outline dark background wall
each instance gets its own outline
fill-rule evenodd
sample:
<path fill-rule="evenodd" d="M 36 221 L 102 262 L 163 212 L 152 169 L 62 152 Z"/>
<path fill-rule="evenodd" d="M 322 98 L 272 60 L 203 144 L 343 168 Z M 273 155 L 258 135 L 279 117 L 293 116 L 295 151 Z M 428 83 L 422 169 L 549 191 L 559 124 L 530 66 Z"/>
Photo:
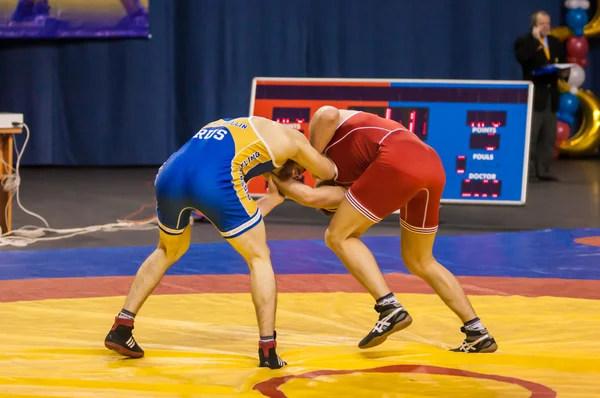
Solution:
<path fill-rule="evenodd" d="M 256 76 L 481 79 L 521 79 L 521 74 L 512 52 L 514 38 L 529 30 L 529 16 L 536 9 L 546 9 L 555 25 L 562 24 L 564 12 L 561 0 L 256 0 L 151 0 L 151 40 L 71 41 L 0 41 L 0 112 L 23 112 L 33 134 L 22 163 L 32 165 L 157 165 L 205 123 L 217 118 L 248 114 L 251 79 Z M 586 87 L 600 94 L 600 72 L 591 72 L 600 60 L 600 44 L 590 39 L 591 50 Z"/>

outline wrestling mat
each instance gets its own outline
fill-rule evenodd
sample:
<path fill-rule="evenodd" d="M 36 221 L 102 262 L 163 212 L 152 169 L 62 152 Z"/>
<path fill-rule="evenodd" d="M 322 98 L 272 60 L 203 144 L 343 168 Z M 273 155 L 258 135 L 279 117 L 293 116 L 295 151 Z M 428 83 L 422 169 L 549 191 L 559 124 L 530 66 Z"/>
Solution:
<path fill-rule="evenodd" d="M 368 237 L 363 240 L 373 251 L 393 290 L 415 320 L 411 326 L 372 350 L 359 350 L 357 344 L 377 321 L 372 300 L 320 240 L 270 242 L 280 292 L 277 316 L 278 352 L 290 365 L 278 371 L 257 368 L 257 330 L 245 262 L 225 243 L 193 245 L 188 253 L 172 268 L 136 318 L 135 337 L 147 353 L 143 359 L 126 359 L 104 348 L 103 340 L 121 306 L 137 268 L 153 247 L 138 247 L 0 252 L 0 315 L 4 321 L 0 334 L 0 396 L 27 397 L 341 397 L 597 397 L 600 382 L 600 230 L 586 229 L 439 237 L 435 248 L 436 258 L 458 276 L 480 317 L 499 343 L 499 350 L 492 354 L 462 354 L 447 351 L 461 343 L 460 322 L 424 282 L 408 274 L 400 259 L 398 237 Z"/>

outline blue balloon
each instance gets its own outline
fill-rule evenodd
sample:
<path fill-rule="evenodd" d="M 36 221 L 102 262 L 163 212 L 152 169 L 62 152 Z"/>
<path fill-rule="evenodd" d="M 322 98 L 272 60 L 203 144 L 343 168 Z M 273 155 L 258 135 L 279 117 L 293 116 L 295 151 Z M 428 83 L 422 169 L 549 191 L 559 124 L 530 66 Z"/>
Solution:
<path fill-rule="evenodd" d="M 560 112 L 567 115 L 572 115 L 576 113 L 579 107 L 579 101 L 576 95 L 569 92 L 565 92 L 560 95 L 559 106 Z"/>
<path fill-rule="evenodd" d="M 557 119 L 570 125 L 571 129 L 573 128 L 574 123 L 575 119 L 573 115 L 563 113 L 559 111 L 557 114 Z"/>
<path fill-rule="evenodd" d="M 586 10 L 579 8 L 575 8 L 573 9 L 569 9 L 566 14 L 566 23 L 568 27 L 576 33 L 581 33 L 583 36 L 583 29 L 588 22 L 589 18 Z"/>
<path fill-rule="evenodd" d="M 584 36 L 584 28 L 577 28 L 574 30 L 574 34 L 576 37 L 580 37 Z"/>

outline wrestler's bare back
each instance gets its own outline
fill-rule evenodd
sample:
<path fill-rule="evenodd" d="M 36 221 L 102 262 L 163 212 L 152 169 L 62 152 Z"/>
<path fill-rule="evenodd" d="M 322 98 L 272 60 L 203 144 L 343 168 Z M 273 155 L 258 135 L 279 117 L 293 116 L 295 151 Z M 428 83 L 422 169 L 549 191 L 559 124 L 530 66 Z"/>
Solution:
<path fill-rule="evenodd" d="M 280 165 L 284 163 L 292 156 L 294 156 L 297 150 L 297 145 L 292 134 L 300 135 L 301 133 L 281 124 L 262 117 L 253 117 L 252 122 L 258 133 L 270 150 L 275 162 Z"/>

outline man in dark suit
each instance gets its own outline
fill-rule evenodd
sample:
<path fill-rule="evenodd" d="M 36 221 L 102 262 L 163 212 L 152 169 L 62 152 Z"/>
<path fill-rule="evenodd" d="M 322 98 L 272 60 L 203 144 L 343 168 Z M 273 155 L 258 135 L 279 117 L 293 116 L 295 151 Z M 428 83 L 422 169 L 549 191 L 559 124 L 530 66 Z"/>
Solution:
<path fill-rule="evenodd" d="M 531 130 L 529 174 L 530 179 L 536 178 L 543 181 L 557 181 L 557 178 L 550 174 L 550 165 L 553 159 L 553 152 L 555 147 L 557 123 L 556 114 L 559 107 L 559 98 L 558 79 L 564 76 L 561 72 L 533 75 L 534 71 L 546 65 L 556 63 L 566 63 L 564 46 L 559 39 L 550 35 L 550 16 L 544 11 L 537 11 L 531 17 L 531 31 L 525 35 L 518 38 L 514 44 L 515 55 L 522 68 L 524 80 L 532 81 L 534 85 L 534 94 L 533 113 Z"/>

